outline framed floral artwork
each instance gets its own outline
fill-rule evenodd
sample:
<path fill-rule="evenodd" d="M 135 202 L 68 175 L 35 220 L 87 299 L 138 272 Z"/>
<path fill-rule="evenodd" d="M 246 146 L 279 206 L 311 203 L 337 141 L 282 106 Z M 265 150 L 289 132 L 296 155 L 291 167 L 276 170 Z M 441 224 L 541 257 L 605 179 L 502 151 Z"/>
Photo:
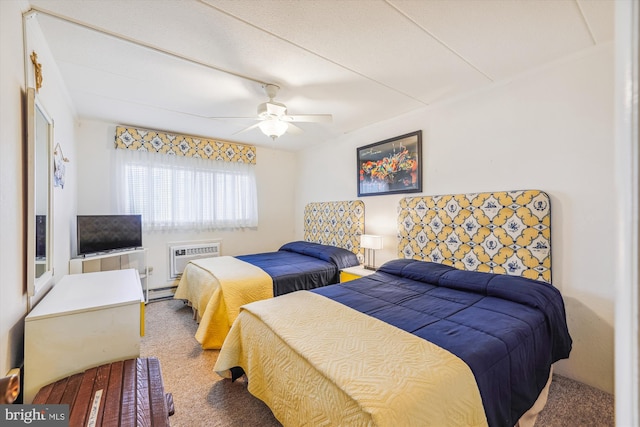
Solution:
<path fill-rule="evenodd" d="M 365 196 L 422 192 L 422 172 L 421 168 L 422 156 L 422 130 L 414 132 L 361 147 L 357 148 L 358 192 L 358 197 Z"/>

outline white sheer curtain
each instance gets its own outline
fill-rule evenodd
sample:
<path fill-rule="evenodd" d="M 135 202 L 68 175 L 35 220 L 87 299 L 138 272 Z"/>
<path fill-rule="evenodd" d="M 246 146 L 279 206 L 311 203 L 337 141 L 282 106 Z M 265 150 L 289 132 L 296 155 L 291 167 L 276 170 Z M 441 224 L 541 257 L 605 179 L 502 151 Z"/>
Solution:
<path fill-rule="evenodd" d="M 114 157 L 116 168 L 116 193 L 117 207 L 120 213 L 129 214 L 142 214 L 143 229 L 147 231 L 175 229 L 192 230 L 210 230 L 214 229 L 256 227 L 258 222 L 257 195 L 255 173 L 255 165 L 220 161 L 130 150 L 116 149 Z"/>

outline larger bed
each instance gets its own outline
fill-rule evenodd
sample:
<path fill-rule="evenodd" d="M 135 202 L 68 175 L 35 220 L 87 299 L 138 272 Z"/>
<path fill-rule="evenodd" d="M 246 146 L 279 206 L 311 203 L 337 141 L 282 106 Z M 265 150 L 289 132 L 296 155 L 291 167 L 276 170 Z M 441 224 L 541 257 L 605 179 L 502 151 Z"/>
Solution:
<path fill-rule="evenodd" d="M 247 375 L 250 392 L 265 402 L 284 425 L 475 425 L 512 426 L 539 410 L 550 382 L 553 363 L 570 355 L 571 339 L 567 329 L 562 295 L 550 284 L 549 215 L 548 196 L 538 190 L 402 199 L 399 222 L 399 254 L 412 256 L 385 263 L 375 274 L 353 281 L 244 305 L 225 342 L 214 368 L 221 376 Z M 443 233 L 425 232 L 424 219 L 434 228 L 439 228 Z M 474 239 L 466 239 L 461 227 L 474 234 Z M 486 256 L 485 247 L 496 256 Z M 432 255 L 443 263 L 433 262 Z"/>
<path fill-rule="evenodd" d="M 192 306 L 199 324 L 195 337 L 205 349 L 219 349 L 241 306 L 250 302 L 266 299 L 300 290 L 308 290 L 339 282 L 339 270 L 359 264 L 358 256 L 360 248 L 358 239 L 364 228 L 364 204 L 360 201 L 310 203 L 306 206 L 304 219 L 305 241 L 288 242 L 277 251 L 231 257 L 225 256 L 195 260 L 187 264 L 179 282 L 174 298 L 184 300 Z"/>

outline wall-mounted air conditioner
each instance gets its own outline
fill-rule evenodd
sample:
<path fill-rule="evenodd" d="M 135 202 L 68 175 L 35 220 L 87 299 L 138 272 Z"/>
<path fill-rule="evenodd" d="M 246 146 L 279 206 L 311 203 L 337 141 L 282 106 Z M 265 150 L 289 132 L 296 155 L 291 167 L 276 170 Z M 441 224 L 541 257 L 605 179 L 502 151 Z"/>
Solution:
<path fill-rule="evenodd" d="M 220 255 L 220 241 L 215 241 L 213 242 L 207 242 L 172 244 L 169 245 L 170 275 L 170 279 L 178 279 L 189 261 L 202 258 L 212 257 L 216 257 Z"/>

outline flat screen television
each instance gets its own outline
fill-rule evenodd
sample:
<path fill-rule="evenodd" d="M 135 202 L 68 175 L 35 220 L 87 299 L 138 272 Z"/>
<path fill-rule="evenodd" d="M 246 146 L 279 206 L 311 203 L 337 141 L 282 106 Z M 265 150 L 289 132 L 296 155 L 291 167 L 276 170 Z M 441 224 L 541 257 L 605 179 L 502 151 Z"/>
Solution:
<path fill-rule="evenodd" d="M 36 215 L 35 230 L 36 228 L 36 258 L 46 258 L 46 215 Z"/>
<path fill-rule="evenodd" d="M 141 215 L 77 215 L 77 249 L 78 255 L 82 255 L 119 250 L 142 247 L 142 228 Z"/>

